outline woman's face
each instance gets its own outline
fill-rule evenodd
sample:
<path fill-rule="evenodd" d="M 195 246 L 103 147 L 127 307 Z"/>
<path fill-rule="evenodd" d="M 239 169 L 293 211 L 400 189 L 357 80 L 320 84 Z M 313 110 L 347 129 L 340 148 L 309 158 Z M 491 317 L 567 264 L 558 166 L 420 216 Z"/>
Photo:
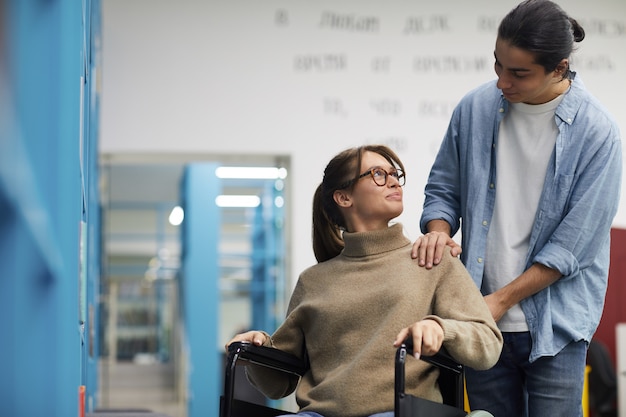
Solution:
<path fill-rule="evenodd" d="M 403 189 L 399 184 L 398 179 L 388 174 L 385 186 L 378 186 L 371 175 L 367 175 L 357 181 L 349 195 L 349 204 L 344 211 L 348 230 L 352 232 L 375 230 L 388 227 L 389 221 L 401 214 L 403 210 Z M 381 168 L 389 173 L 397 169 L 382 156 L 374 152 L 367 151 L 363 155 L 360 168 L 360 173 L 364 173 L 374 168 Z"/>
<path fill-rule="evenodd" d="M 497 85 L 507 100 L 512 103 L 541 104 L 551 101 L 566 90 L 569 85 L 568 81 L 563 79 L 561 72 L 555 71 L 546 74 L 544 67 L 536 63 L 532 53 L 523 49 L 513 46 L 509 42 L 498 39 L 494 50 L 495 60 L 494 68 L 498 78 Z"/>

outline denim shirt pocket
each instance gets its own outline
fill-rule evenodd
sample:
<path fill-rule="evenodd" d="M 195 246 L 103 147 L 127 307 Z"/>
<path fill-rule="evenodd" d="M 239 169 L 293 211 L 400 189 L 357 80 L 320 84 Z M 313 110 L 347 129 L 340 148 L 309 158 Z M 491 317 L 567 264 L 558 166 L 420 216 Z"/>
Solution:
<path fill-rule="evenodd" d="M 542 213 L 551 219 L 555 219 L 559 220 L 564 217 L 568 210 L 572 186 L 575 176 L 572 174 L 557 174 L 557 175 L 552 184 L 547 195 L 546 195 L 540 208 Z"/>

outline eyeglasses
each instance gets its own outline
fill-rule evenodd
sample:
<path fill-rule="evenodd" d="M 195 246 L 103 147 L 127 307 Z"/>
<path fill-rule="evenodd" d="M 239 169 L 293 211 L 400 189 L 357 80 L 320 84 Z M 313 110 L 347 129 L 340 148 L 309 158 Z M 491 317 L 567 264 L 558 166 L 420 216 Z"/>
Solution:
<path fill-rule="evenodd" d="M 353 183 L 370 174 L 372 178 L 377 186 L 384 186 L 387 184 L 387 180 L 388 176 L 394 177 L 398 182 L 400 186 L 404 186 L 405 182 L 405 175 L 402 169 L 393 169 L 388 172 L 385 169 L 378 167 L 369 170 L 361 174 L 357 178 L 347 181 L 339 188 L 342 189 L 346 188 Z"/>

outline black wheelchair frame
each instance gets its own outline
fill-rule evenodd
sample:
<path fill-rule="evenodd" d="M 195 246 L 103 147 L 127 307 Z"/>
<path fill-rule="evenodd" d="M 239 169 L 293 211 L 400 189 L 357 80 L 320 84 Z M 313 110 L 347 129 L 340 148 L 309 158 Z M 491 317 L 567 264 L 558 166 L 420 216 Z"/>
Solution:
<path fill-rule="evenodd" d="M 423 356 L 419 358 L 439 368 L 440 372 L 438 382 L 443 398 L 443 404 L 416 397 L 405 393 L 405 366 L 406 356 L 412 354 L 412 346 L 408 343 L 401 345 L 396 351 L 394 392 L 395 390 L 395 417 L 463 417 L 467 415 L 464 409 L 464 392 L 463 388 L 464 374 L 463 367 L 443 351 L 433 356 Z M 247 342 L 237 342 L 230 345 L 224 375 L 224 393 L 220 400 L 220 417 L 274 417 L 280 415 L 287 415 L 292 413 L 239 399 L 235 399 L 235 373 L 238 360 L 243 360 L 302 377 L 309 367 L 295 356 L 272 348 L 256 346 Z"/>

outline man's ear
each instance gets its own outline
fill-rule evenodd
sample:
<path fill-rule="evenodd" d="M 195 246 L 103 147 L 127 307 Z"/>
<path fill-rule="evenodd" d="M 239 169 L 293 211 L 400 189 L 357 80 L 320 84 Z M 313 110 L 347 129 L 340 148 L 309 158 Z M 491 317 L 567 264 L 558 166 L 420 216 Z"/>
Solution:
<path fill-rule="evenodd" d="M 336 203 L 337 204 L 341 207 L 350 207 L 352 204 L 351 195 L 347 192 L 344 190 L 336 190 L 333 194 L 333 198 Z"/>
<path fill-rule="evenodd" d="M 555 74 L 559 76 L 564 76 L 567 71 L 569 67 L 569 62 L 567 58 L 565 58 L 561 60 L 561 62 L 556 66 L 555 70 Z"/>

